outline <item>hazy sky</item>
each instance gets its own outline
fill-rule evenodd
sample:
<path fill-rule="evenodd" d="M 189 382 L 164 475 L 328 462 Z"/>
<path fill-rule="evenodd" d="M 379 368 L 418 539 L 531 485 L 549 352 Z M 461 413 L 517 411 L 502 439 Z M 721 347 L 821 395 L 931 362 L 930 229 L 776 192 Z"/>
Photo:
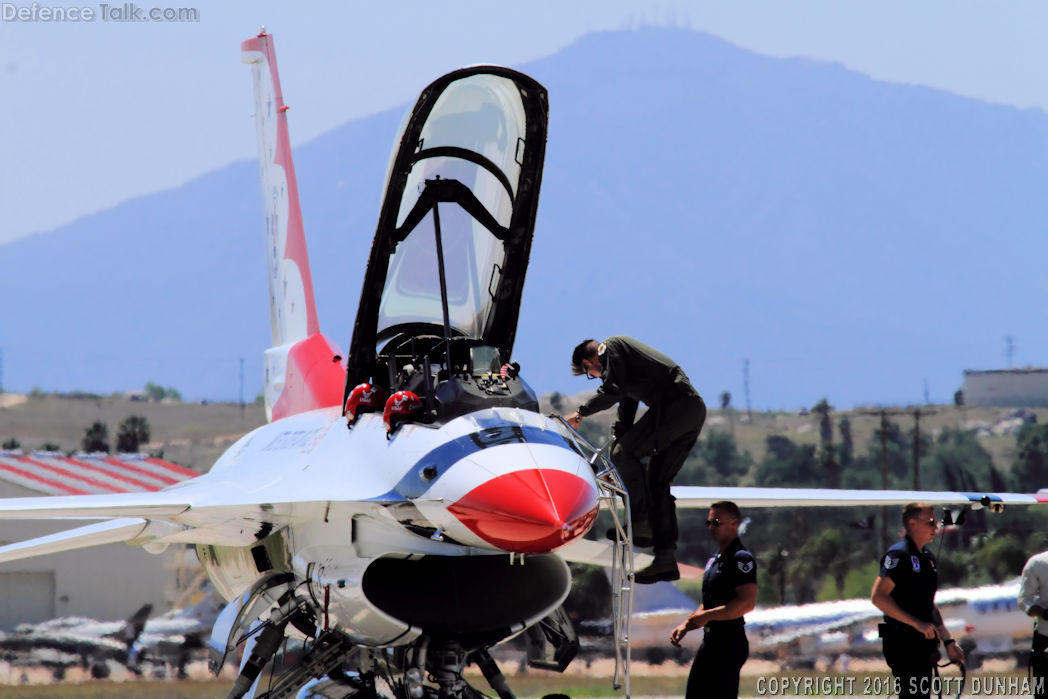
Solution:
<path fill-rule="evenodd" d="M 585 33 L 649 24 L 688 27 L 714 34 L 742 47 L 775 56 L 805 56 L 835 61 L 879 79 L 932 86 L 983 100 L 1048 110 L 1048 82 L 1042 76 L 1048 61 L 1048 1 L 1012 0 L 996 3 L 966 0 L 739 0 L 712 2 L 689 0 L 588 0 L 513 2 L 420 1 L 311 3 L 304 7 L 273 1 L 139 3 L 139 8 L 195 8 L 196 22 L 122 22 L 104 14 L 125 5 L 37 3 L 36 8 L 89 8 L 93 21 L 24 21 L 16 17 L 33 11 L 33 2 L 0 0 L 0 156 L 2 164 L 0 243 L 57 226 L 135 196 L 176 186 L 198 175 L 255 153 L 249 70 L 239 61 L 239 43 L 265 25 L 275 38 L 294 144 L 299 144 L 354 117 L 410 102 L 432 78 L 461 65 L 483 62 L 516 65 L 551 54 Z"/>

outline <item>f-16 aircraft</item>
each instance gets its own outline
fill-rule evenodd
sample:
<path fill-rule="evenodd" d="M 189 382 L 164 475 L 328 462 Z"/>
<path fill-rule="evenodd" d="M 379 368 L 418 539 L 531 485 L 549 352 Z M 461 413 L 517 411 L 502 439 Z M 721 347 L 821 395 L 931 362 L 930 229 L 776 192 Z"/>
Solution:
<path fill-rule="evenodd" d="M 146 603 L 124 621 L 103 621 L 82 617 L 64 617 L 34 624 L 21 624 L 10 633 L 0 633 L 0 649 L 13 666 L 42 666 L 50 668 L 55 678 L 62 679 L 70 667 L 88 668 L 93 678 L 109 677 L 113 664 L 122 665 L 138 675 L 150 668 L 165 672 L 170 666 L 178 677 L 184 677 L 186 665 L 197 651 L 204 648 L 214 621 L 223 605 L 217 605 L 217 595 L 212 591 L 199 593 L 199 599 L 185 607 L 151 618 L 152 605 Z"/>
<path fill-rule="evenodd" d="M 634 563 L 628 524 L 628 503 L 613 465 L 557 416 L 540 414 L 536 393 L 523 381 L 512 353 L 539 198 L 548 116 L 547 91 L 532 78 L 505 67 L 475 66 L 448 73 L 423 90 L 396 138 L 348 354 L 320 333 L 272 37 L 264 31 L 241 45 L 254 79 L 266 232 L 273 347 L 265 351 L 265 401 L 269 423 L 242 437 L 202 476 L 150 493 L 11 499 L 0 503 L 0 518 L 96 518 L 102 521 L 46 537 L 0 547 L 0 561 L 122 541 L 156 552 L 171 544 L 194 544 L 205 570 L 228 604 L 216 622 L 210 641 L 216 668 L 243 643 L 241 668 L 229 697 L 376 696 L 379 680 L 398 698 L 481 696 L 463 678 L 464 667 L 475 663 L 500 698 L 514 696 L 489 649 L 520 632 L 526 634 L 532 664 L 563 670 L 575 653 L 578 639 L 561 605 L 570 588 L 567 560 L 609 562 L 615 571 L 615 631 L 627 696 L 631 573 Z M 677 488 L 678 507 L 706 507 L 715 500 L 732 499 L 744 506 L 935 503 L 987 505 L 1048 500 L 1032 495 L 705 488 Z M 583 540 L 602 506 L 624 514 L 617 542 Z M 270 663 L 286 637 L 306 641 L 300 660 L 280 669 Z"/>
<path fill-rule="evenodd" d="M 758 608 L 746 615 L 746 629 L 752 656 L 782 661 L 786 667 L 812 668 L 819 657 L 832 661 L 843 654 L 853 658 L 866 656 L 883 657 L 876 625 L 884 616 L 867 597 L 805 604 Z M 947 588 L 939 591 L 935 599 L 952 637 L 959 639 L 966 649 L 966 663 L 969 668 L 978 668 L 986 658 L 1014 657 L 1025 668 L 1034 622 L 1017 607 L 1019 580 L 970 588 Z M 654 586 L 661 603 L 658 607 L 646 609 L 642 599 L 634 602 L 634 613 L 630 631 L 634 657 L 660 661 L 667 659 L 690 662 L 699 638 L 690 639 L 681 649 L 669 644 L 669 630 L 694 609 L 696 603 L 666 582 Z M 610 619 L 584 624 L 581 653 L 605 655 L 613 649 L 608 639 L 612 626 Z"/>

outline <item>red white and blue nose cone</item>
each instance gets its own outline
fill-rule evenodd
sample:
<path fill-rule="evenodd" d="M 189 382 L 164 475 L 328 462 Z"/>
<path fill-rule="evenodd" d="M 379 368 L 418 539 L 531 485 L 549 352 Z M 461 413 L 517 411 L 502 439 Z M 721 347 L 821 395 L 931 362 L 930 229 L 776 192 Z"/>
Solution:
<path fill-rule="evenodd" d="M 462 496 L 447 508 L 458 520 L 484 541 L 503 550 L 516 553 L 545 553 L 560 547 L 585 533 L 596 518 L 598 506 L 597 493 L 591 481 L 569 472 L 557 469 L 530 468 L 502 474 L 485 481 Z"/>

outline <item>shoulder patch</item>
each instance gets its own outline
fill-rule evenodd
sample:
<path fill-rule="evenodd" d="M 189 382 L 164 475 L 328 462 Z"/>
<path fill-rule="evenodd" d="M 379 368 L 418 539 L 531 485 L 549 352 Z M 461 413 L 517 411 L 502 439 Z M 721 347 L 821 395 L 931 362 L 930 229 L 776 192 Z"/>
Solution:
<path fill-rule="evenodd" d="M 886 555 L 884 559 L 884 567 L 889 570 L 895 568 L 898 562 L 898 559 L 890 555 Z"/>
<path fill-rule="evenodd" d="M 920 561 L 916 555 L 911 555 L 911 562 L 913 571 L 918 572 L 920 571 Z"/>

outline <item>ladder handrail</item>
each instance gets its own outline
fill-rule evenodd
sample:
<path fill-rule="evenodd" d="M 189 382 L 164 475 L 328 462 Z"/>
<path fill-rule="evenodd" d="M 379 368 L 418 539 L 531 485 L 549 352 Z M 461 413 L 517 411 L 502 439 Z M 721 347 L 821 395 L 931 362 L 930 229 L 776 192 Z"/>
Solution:
<path fill-rule="evenodd" d="M 627 699 L 631 696 L 630 673 L 634 562 L 629 495 L 618 471 L 604 451 L 610 452 L 616 440 L 612 439 L 598 449 L 573 428 L 559 415 L 549 415 L 566 426 L 574 438 L 591 453 L 589 463 L 594 470 L 602 504 L 606 505 L 611 515 L 615 533 L 611 572 L 613 632 L 615 653 L 615 667 L 612 686 L 616 690 L 624 688 Z M 623 517 L 618 515 L 621 506 Z M 622 671 L 622 682 L 618 679 Z"/>

